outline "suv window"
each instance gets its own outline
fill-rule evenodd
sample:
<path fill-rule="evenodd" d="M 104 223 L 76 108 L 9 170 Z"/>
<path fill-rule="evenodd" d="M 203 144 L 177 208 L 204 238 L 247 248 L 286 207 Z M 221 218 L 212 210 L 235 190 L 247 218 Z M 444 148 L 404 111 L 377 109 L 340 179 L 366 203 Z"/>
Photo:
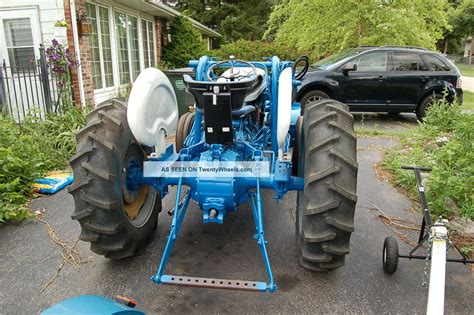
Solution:
<path fill-rule="evenodd" d="M 395 52 L 393 55 L 393 67 L 394 71 L 426 71 L 428 70 L 426 66 L 421 58 L 419 54 L 413 53 L 399 53 Z"/>
<path fill-rule="evenodd" d="M 451 69 L 441 60 L 437 57 L 433 55 L 426 54 L 422 56 L 425 61 L 429 71 L 450 71 Z"/>
<path fill-rule="evenodd" d="M 355 64 L 357 64 L 357 68 L 356 72 L 380 72 L 387 71 L 388 57 L 388 52 L 377 52 L 365 54 L 359 57 L 352 60 L 345 65 L 351 67 Z"/>

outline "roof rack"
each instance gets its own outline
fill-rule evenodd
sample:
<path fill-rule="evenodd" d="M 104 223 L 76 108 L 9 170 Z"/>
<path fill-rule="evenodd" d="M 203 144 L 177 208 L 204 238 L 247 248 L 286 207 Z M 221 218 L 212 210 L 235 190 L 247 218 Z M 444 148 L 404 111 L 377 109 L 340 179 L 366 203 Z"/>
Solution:
<path fill-rule="evenodd" d="M 422 47 L 414 46 L 396 45 L 392 45 L 374 46 L 369 45 L 365 46 L 361 46 L 358 48 L 402 48 L 413 49 L 417 49 L 427 51 L 429 51 L 429 49 Z"/>
<path fill-rule="evenodd" d="M 396 45 L 385 45 L 381 47 L 392 48 L 400 48 L 417 49 L 422 50 L 429 51 L 429 49 L 422 47 L 416 46 L 412 46 Z"/>

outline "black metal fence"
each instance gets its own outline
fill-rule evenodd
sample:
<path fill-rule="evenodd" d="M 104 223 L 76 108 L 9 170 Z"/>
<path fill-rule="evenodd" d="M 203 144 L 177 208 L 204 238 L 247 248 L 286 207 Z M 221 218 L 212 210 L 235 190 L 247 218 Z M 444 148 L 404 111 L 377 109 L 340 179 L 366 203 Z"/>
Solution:
<path fill-rule="evenodd" d="M 30 114 L 38 118 L 44 119 L 46 113 L 56 113 L 60 114 L 66 102 L 73 102 L 73 93 L 60 93 L 61 89 L 57 84 L 61 84 L 56 77 L 52 75 L 50 67 L 48 65 L 44 46 L 39 47 L 39 59 L 30 61 L 30 64 L 18 66 L 8 65 L 4 58 L 0 68 L 0 109 L 2 114 L 11 116 L 18 122 L 22 122 Z M 71 77 L 69 71 L 67 76 Z"/>

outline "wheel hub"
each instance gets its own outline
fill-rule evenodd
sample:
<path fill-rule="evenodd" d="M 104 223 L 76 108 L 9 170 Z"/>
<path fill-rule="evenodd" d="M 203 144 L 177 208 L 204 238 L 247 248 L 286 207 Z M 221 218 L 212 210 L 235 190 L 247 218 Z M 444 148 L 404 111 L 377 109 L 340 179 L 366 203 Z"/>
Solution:
<path fill-rule="evenodd" d="M 313 102 L 322 100 L 324 99 L 320 96 L 313 96 L 311 97 L 307 100 L 305 105 L 309 104 Z"/>
<path fill-rule="evenodd" d="M 136 144 L 132 144 L 128 149 L 124 161 L 125 167 L 122 173 L 122 192 L 124 209 L 130 221 L 137 218 L 143 205 L 144 205 L 149 189 L 147 185 L 137 186 L 133 181 L 133 170 L 140 167 L 145 157 L 143 150 Z"/>

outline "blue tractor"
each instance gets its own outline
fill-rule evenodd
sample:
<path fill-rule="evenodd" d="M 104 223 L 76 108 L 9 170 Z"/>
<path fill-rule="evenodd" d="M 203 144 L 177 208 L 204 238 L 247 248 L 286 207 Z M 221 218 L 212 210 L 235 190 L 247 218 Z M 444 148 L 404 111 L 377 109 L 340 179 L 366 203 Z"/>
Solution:
<path fill-rule="evenodd" d="M 75 200 L 75 210 L 72 216 L 81 226 L 80 240 L 90 242 L 92 251 L 111 259 L 119 259 L 139 254 L 155 232 L 161 207 L 161 200 L 168 195 L 170 186 L 175 186 L 175 207 L 168 212 L 173 216 L 168 238 L 157 272 L 151 278 L 155 283 L 256 291 L 273 291 L 277 289 L 266 247 L 267 241 L 264 233 L 262 190 L 273 190 L 275 199 L 281 199 L 290 191 L 297 191 L 296 236 L 300 264 L 305 268 L 316 271 L 329 271 L 343 266 L 353 230 L 357 179 L 356 138 L 353 127 L 353 118 L 346 105 L 334 100 L 315 101 L 302 108 L 294 99 L 296 89 L 308 68 L 308 59 L 302 56 L 295 62 L 281 60 L 275 56 L 265 61 L 248 62 L 234 59 L 220 61 L 204 56 L 188 63 L 195 71 L 195 79 L 185 74 L 183 78 L 186 89 L 196 99 L 192 110 L 178 118 L 177 100 L 170 82 L 160 70 L 153 68 L 145 69 L 135 81 L 128 102 L 113 100 L 102 103 L 87 116 L 87 124 L 77 135 L 77 152 L 70 162 L 74 172 L 74 182 L 69 189 Z M 268 278 L 266 282 L 206 278 L 165 274 L 165 268 L 191 200 L 200 206 L 204 223 L 222 224 L 229 212 L 237 211 L 240 205 L 250 203 L 255 224 L 255 239 L 261 251 Z"/>

